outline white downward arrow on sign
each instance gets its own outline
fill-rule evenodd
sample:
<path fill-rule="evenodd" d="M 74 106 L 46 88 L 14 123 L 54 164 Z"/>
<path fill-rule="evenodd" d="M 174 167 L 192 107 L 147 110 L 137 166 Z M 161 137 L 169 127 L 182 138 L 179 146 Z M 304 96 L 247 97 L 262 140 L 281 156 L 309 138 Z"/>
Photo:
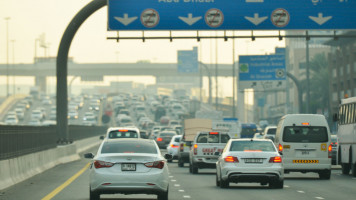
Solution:
<path fill-rule="evenodd" d="M 126 26 L 131 23 L 139 17 L 131 17 L 129 18 L 127 13 L 124 13 L 124 17 L 114 17 L 115 19 L 121 23 Z"/>
<path fill-rule="evenodd" d="M 267 19 L 269 17 L 259 17 L 259 14 L 258 13 L 254 13 L 254 17 L 249 17 L 245 16 L 245 19 L 249 21 L 255 25 L 257 26 L 258 25 Z"/>
<path fill-rule="evenodd" d="M 318 24 L 321 25 L 323 24 L 332 18 L 332 16 L 325 17 L 324 18 L 322 13 L 318 13 L 318 17 L 309 16 L 309 18 Z"/>
<path fill-rule="evenodd" d="M 184 22 L 191 26 L 192 25 L 202 18 L 203 17 L 193 17 L 191 12 L 190 14 L 189 12 L 188 17 L 183 17 L 179 16 L 178 18 L 182 20 Z"/>

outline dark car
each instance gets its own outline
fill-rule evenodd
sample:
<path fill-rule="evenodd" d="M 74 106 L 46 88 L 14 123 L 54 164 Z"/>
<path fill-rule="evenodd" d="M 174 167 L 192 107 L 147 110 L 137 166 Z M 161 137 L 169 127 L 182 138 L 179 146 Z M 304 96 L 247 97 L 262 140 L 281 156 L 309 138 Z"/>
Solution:
<path fill-rule="evenodd" d="M 331 139 L 332 151 L 332 165 L 336 165 L 337 164 L 337 160 L 338 146 L 338 139 L 337 135 L 331 135 Z"/>
<path fill-rule="evenodd" d="M 159 147 L 160 148 L 166 148 L 167 146 L 170 142 L 173 136 L 177 135 L 175 131 L 163 131 L 158 134 L 156 139 L 155 139 L 157 144 Z"/>

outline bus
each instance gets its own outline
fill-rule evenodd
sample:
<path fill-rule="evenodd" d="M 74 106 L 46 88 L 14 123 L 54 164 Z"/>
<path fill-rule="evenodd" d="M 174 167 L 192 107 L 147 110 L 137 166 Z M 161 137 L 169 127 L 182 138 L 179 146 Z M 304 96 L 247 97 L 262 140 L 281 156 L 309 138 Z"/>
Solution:
<path fill-rule="evenodd" d="M 356 131 L 355 133 L 356 127 L 356 97 L 350 97 L 352 98 L 342 99 L 340 104 L 338 113 L 334 114 L 333 118 L 338 124 L 338 129 L 337 133 L 339 142 L 338 154 L 338 163 L 341 165 L 343 174 L 349 174 L 351 169 L 352 176 L 356 178 Z"/>

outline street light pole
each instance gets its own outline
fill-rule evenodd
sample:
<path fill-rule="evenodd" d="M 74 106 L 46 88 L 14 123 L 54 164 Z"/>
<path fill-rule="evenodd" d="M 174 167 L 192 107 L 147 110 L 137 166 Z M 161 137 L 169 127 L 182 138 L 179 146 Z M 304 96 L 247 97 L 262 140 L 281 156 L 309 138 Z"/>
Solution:
<path fill-rule="evenodd" d="M 232 114 L 234 119 L 236 117 L 236 113 L 235 100 L 236 96 L 235 91 L 236 91 L 235 76 L 235 40 L 233 37 L 232 42 L 232 52 L 233 56 L 232 54 L 233 64 L 233 71 L 232 75 L 233 75 L 232 79 L 233 89 L 233 96 L 232 100 L 233 105 L 233 109 Z M 234 36 L 234 32 L 233 30 L 233 34 Z"/>
<path fill-rule="evenodd" d="M 309 64 L 310 64 L 309 61 L 309 39 L 311 39 L 307 37 L 306 40 L 306 71 L 307 87 L 307 91 L 306 91 L 307 93 L 306 98 L 307 96 L 306 109 L 306 113 L 309 113 L 310 111 L 309 112 L 310 106 L 309 107 L 310 103 L 310 79 Z M 308 36 L 308 31 L 306 33 Z"/>
<path fill-rule="evenodd" d="M 216 56 L 215 71 L 215 94 L 216 92 L 215 97 L 215 109 L 218 110 L 218 41 L 216 38 Z"/>
<path fill-rule="evenodd" d="M 15 45 L 15 40 L 11 40 L 12 44 L 12 60 L 13 68 L 14 70 L 15 62 L 15 49 L 14 51 L 15 47 L 14 43 Z M 13 94 L 17 93 L 16 92 L 15 87 L 15 74 L 13 77 Z"/>
<path fill-rule="evenodd" d="M 6 38 L 7 42 L 7 57 L 6 72 L 7 73 L 6 80 L 6 85 L 7 97 L 9 97 L 9 23 L 10 17 L 7 17 L 3 19 L 7 20 L 6 21 L 7 34 Z"/>

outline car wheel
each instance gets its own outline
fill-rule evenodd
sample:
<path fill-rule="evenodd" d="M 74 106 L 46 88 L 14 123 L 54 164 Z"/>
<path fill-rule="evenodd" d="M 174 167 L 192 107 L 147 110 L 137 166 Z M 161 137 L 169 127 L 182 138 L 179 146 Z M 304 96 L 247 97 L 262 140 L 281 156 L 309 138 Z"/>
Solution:
<path fill-rule="evenodd" d="M 184 163 L 181 158 L 180 160 L 179 158 L 178 163 L 178 167 L 184 167 Z"/>
<path fill-rule="evenodd" d="M 283 189 L 284 185 L 284 180 L 274 180 L 276 181 L 272 181 L 270 184 L 270 187 L 273 188 L 279 189 Z"/>
<path fill-rule="evenodd" d="M 189 162 L 189 172 L 192 173 L 192 166 Z"/>
<path fill-rule="evenodd" d="M 348 175 L 350 171 L 350 164 L 348 163 L 343 163 L 341 164 L 342 170 L 342 174 Z"/>
<path fill-rule="evenodd" d="M 352 164 L 350 165 L 352 165 L 351 168 L 351 173 L 353 177 L 356 177 L 356 163 Z"/>
<path fill-rule="evenodd" d="M 192 173 L 194 174 L 198 174 L 198 167 L 196 167 L 193 163 L 192 166 Z"/>
<path fill-rule="evenodd" d="M 320 179 L 329 180 L 331 175 L 331 170 L 326 170 L 328 171 L 319 172 L 319 177 Z"/>
<path fill-rule="evenodd" d="M 228 188 L 229 186 L 229 182 L 227 179 L 226 181 L 222 179 L 220 179 L 220 188 Z"/>
<path fill-rule="evenodd" d="M 172 163 L 172 159 L 168 159 L 167 161 L 168 163 Z"/>
<path fill-rule="evenodd" d="M 220 181 L 218 179 L 218 173 L 216 173 L 216 186 L 219 187 L 220 185 Z"/>
<path fill-rule="evenodd" d="M 157 200 L 168 200 L 168 194 L 169 190 L 168 187 L 166 192 L 162 192 L 157 195 Z"/>
<path fill-rule="evenodd" d="M 90 195 L 90 200 L 100 200 L 100 194 L 98 192 L 94 192 L 90 190 L 92 189 L 89 189 Z"/>

